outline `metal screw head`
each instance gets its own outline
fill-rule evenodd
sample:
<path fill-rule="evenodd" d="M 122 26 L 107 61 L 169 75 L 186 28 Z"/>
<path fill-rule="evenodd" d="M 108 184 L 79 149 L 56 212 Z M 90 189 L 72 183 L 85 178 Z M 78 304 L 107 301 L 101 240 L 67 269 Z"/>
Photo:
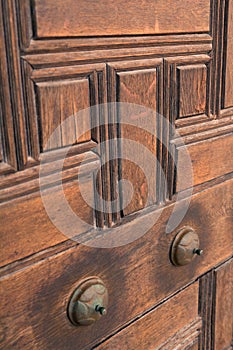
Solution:
<path fill-rule="evenodd" d="M 203 250 L 198 248 L 199 249 L 195 248 L 193 251 L 193 253 L 199 255 L 199 256 L 203 254 Z"/>
<path fill-rule="evenodd" d="M 106 315 L 107 313 L 107 311 L 105 307 L 100 307 L 102 306 L 97 305 L 95 309 L 95 311 L 101 314 L 102 315 Z"/>

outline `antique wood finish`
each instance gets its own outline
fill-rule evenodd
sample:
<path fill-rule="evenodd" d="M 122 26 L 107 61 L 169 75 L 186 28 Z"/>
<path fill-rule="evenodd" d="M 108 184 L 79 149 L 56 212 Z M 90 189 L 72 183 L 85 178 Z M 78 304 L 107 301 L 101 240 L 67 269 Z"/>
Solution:
<path fill-rule="evenodd" d="M 233 182 L 233 79 L 233 0 L 90 1 L 78 0 L 0 0 L 0 218 L 1 222 L 0 295 L 0 349 L 68 349 L 89 350 L 93 349 L 190 350 L 230 350 L 233 346 L 233 264 L 233 219 L 232 204 Z M 70 322 L 67 312 L 69 301 L 81 280 L 99 277 L 110 294 L 107 313 L 90 326 L 76 326 Z M 172 243 L 184 226 L 197 233 L 203 255 L 193 257 L 193 244 L 189 246 L 190 260 L 185 266 L 175 266 L 171 261 Z M 66 212 L 64 198 L 71 210 Z"/>
<path fill-rule="evenodd" d="M 6 269 L 1 281 L 1 297 L 4 306 L 1 310 L 1 319 L 4 325 L 6 340 L 2 343 L 4 348 L 10 349 L 16 341 L 18 347 L 30 348 L 36 344 L 41 348 L 51 349 L 55 347 L 61 348 L 77 346 L 81 349 L 89 349 L 91 346 L 114 333 L 124 325 L 138 317 L 155 306 L 160 302 L 174 293 L 232 255 L 232 208 L 231 195 L 233 184 L 232 179 L 207 190 L 194 195 L 188 212 L 179 227 L 191 226 L 199 233 L 200 243 L 205 253 L 199 260 L 195 259 L 193 263 L 182 267 L 176 267 L 171 264 L 169 257 L 169 249 L 177 230 L 169 234 L 164 234 L 167 221 L 173 208 L 173 204 L 164 211 L 152 229 L 144 236 L 130 245 L 109 249 L 96 249 L 81 245 L 76 246 L 37 262 L 8 275 Z M 109 303 L 108 314 L 90 328 L 77 329 L 72 326 L 66 316 L 67 303 L 76 286 L 79 279 L 98 275 L 105 283 L 109 293 Z M 135 227 L 144 226 L 146 220 L 153 219 L 157 212 L 151 211 L 149 213 L 122 226 L 119 233 L 134 232 Z M 26 330 L 20 337 L 22 327 Z M 16 315 L 18 322 L 12 322 Z M 185 201 L 180 202 L 180 209 Z M 226 231 L 222 231 L 222 227 L 226 227 Z M 181 304 L 176 304 L 179 309 Z"/>

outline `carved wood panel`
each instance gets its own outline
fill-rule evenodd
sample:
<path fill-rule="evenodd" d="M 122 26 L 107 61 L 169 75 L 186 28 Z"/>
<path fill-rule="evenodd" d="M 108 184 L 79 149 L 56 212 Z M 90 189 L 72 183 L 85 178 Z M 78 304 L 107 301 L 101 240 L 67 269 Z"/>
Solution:
<path fill-rule="evenodd" d="M 98 113 L 93 114 L 92 106 L 98 103 L 98 90 L 101 83 L 101 77 L 98 82 L 98 74 L 102 74 L 104 69 L 104 65 L 88 66 L 82 66 L 62 68 L 49 68 L 37 70 L 32 70 L 26 62 L 24 64 L 26 97 L 27 99 L 28 124 L 29 128 L 28 135 L 31 142 L 31 153 L 34 158 L 38 159 L 40 152 L 80 143 L 87 142 L 96 137 L 91 130 L 92 126 L 91 118 L 98 118 Z M 50 139 L 50 137 L 57 128 L 56 139 Z"/>
<path fill-rule="evenodd" d="M 225 75 L 225 99 L 224 106 L 225 108 L 229 107 L 233 107 L 233 62 L 232 58 L 233 54 L 233 1 L 229 0 L 228 2 L 227 23 L 226 21 L 227 39 L 226 55 L 225 70 L 226 68 Z"/>
<path fill-rule="evenodd" d="M 176 123 L 176 126 L 183 126 L 191 121 L 192 117 L 195 123 L 198 120 L 206 120 L 212 117 L 211 104 L 211 58 L 207 55 L 191 55 L 189 56 L 184 56 L 168 58 L 165 59 L 166 81 L 165 91 L 166 97 L 166 116 L 172 124 Z"/>
<path fill-rule="evenodd" d="M 177 119 L 179 118 L 202 114 L 206 112 L 206 101 L 207 79 L 207 69 L 206 65 L 202 64 L 196 64 L 198 65 L 177 66 L 178 82 L 178 114 Z"/>
<path fill-rule="evenodd" d="M 203 349 L 207 350 L 211 349 L 218 350 L 232 349 L 233 343 L 233 320 L 232 316 L 233 312 L 233 260 L 231 259 L 225 263 L 214 269 L 200 279 L 200 300 L 199 307 L 200 313 L 203 319 L 203 328 L 200 340 L 199 349 Z"/>
<path fill-rule="evenodd" d="M 226 263 L 215 270 L 216 289 L 215 320 L 215 325 L 214 332 L 215 336 L 214 343 L 214 350 L 225 349 L 225 348 L 230 349 L 233 345 L 233 289 L 233 261 L 232 259 Z"/>
<path fill-rule="evenodd" d="M 84 125 L 80 125 L 82 121 L 81 121 L 77 118 L 77 114 L 83 109 L 90 107 L 89 94 L 90 94 L 88 78 L 82 79 L 71 79 L 46 82 L 40 82 L 36 83 L 36 90 L 38 95 L 39 107 L 38 105 L 41 136 L 41 145 L 42 151 L 53 149 L 91 140 L 91 120 L 90 116 L 82 120 Z M 58 127 L 59 129 L 58 137 L 54 140 L 50 138 L 52 134 Z"/>
<path fill-rule="evenodd" d="M 120 157 L 122 156 L 119 166 L 119 177 L 130 182 L 132 186 L 133 193 L 130 203 L 125 204 L 125 199 L 130 197 L 127 187 L 121 187 L 121 207 L 123 215 L 127 215 L 154 203 L 156 203 L 157 198 L 156 191 L 158 184 L 158 176 L 156 166 L 156 161 L 158 153 L 157 145 L 158 121 L 156 113 L 162 112 L 162 60 L 153 60 L 122 62 L 108 64 L 110 77 L 109 82 L 110 101 L 117 103 L 113 112 L 119 123 L 119 137 L 122 139 L 118 146 L 118 150 Z M 146 149 L 154 156 L 154 165 L 150 164 Z M 126 144 L 129 139 L 135 142 L 132 145 L 133 149 Z M 133 152 L 138 158 L 134 158 Z M 124 156 L 128 156 L 128 159 L 124 159 Z M 145 107 L 143 110 L 138 106 Z M 132 154 L 129 148 L 131 148 Z"/>

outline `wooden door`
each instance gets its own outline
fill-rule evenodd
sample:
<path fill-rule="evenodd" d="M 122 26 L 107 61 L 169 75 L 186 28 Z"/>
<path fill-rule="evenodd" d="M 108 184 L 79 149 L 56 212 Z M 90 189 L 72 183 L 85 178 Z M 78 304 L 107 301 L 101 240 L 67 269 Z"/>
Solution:
<path fill-rule="evenodd" d="M 0 0 L 0 80 L 0 201 L 1 235 L 0 294 L 1 298 L 0 349 L 132 349 L 233 350 L 233 272 L 232 268 L 233 244 L 232 196 L 233 148 L 233 0 L 85 1 L 81 0 Z M 73 326 L 68 316 L 70 298 L 80 282 L 94 276 L 104 281 L 109 297 L 107 314 L 90 326 Z M 194 258 L 187 264 L 174 264 L 172 254 L 177 235 L 185 229 L 197 234 L 202 255 Z"/>

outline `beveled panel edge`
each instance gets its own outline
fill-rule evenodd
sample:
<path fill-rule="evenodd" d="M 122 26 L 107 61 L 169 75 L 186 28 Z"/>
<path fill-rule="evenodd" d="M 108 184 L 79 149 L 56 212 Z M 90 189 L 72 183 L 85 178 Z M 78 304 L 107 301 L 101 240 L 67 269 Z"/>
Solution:
<path fill-rule="evenodd" d="M 121 48 L 114 49 L 108 48 L 93 50 L 81 50 L 74 52 L 43 53 L 22 55 L 22 58 L 28 62 L 32 67 L 36 68 L 54 66 L 52 67 L 63 66 L 86 63 L 99 62 L 103 62 L 103 60 L 114 61 L 118 60 L 146 59 L 156 57 L 164 57 L 175 56 L 183 54 L 192 55 L 190 54 L 209 53 L 212 49 L 212 42 L 202 43 L 197 42 L 193 44 L 185 43 L 179 43 L 179 45 L 164 45 L 152 46 Z"/>
<path fill-rule="evenodd" d="M 4 203 L 24 196 L 30 194 L 37 193 L 40 189 L 40 182 L 39 177 L 41 176 L 51 178 L 50 186 L 56 186 L 55 177 L 53 179 L 53 175 L 60 170 L 60 161 L 63 156 L 64 149 L 48 152 L 43 158 L 43 170 L 39 164 L 34 166 L 23 171 L 7 175 L 0 178 L 0 205 Z M 83 151 L 84 147 L 74 147 L 75 151 L 71 149 L 70 153 L 64 162 L 62 174 L 62 181 L 67 182 L 78 176 L 82 176 L 95 171 L 99 168 L 100 160 L 98 155 L 90 150 L 97 146 L 94 142 L 90 142 L 85 145 L 86 151 L 79 154 L 76 153 L 79 148 Z M 43 172 L 41 175 L 41 168 Z"/>

